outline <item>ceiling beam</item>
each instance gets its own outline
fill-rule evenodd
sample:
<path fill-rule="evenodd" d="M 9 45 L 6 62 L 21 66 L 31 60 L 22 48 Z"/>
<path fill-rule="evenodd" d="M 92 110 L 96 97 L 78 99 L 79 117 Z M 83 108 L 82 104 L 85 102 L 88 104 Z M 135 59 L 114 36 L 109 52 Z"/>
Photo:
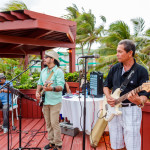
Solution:
<path fill-rule="evenodd" d="M 29 36 L 28 34 L 28 37 L 35 38 L 39 38 L 48 34 L 52 33 L 54 31 L 49 31 L 45 30 L 47 31 L 43 30 L 39 30 L 41 31 L 36 31 L 32 32 Z M 20 47 L 24 45 L 23 44 L 19 44 L 15 45 L 14 44 L 5 48 L 10 49 L 15 49 Z"/>
<path fill-rule="evenodd" d="M 11 50 L 13 49 L 8 49 L 4 48 L 6 49 L 0 49 L 0 56 L 5 54 L 6 56 L 6 54 L 9 55 L 14 55 L 12 54 L 16 55 L 20 55 L 33 54 L 40 55 L 40 53 L 39 49 L 29 50 L 23 50 L 19 49 Z"/>
<path fill-rule="evenodd" d="M 29 29 L 36 28 L 37 27 L 37 23 L 36 20 L 24 20 L 26 21 L 20 20 L 16 20 L 18 21 L 10 21 L 0 22 L 0 31 L 11 30 L 16 30 L 25 29 Z"/>
<path fill-rule="evenodd" d="M 26 56 L 24 55 L 19 55 L 13 54 L 15 55 L 4 54 L 0 54 L 0 58 L 24 58 Z"/>
<path fill-rule="evenodd" d="M 58 47 L 71 48 L 75 48 L 75 43 L 70 43 L 58 41 L 53 41 L 38 39 L 28 38 L 22 37 L 10 36 L 4 35 L 0 35 L 0 42 L 5 43 L 19 44 L 28 45 L 38 46 L 53 47 Z"/>

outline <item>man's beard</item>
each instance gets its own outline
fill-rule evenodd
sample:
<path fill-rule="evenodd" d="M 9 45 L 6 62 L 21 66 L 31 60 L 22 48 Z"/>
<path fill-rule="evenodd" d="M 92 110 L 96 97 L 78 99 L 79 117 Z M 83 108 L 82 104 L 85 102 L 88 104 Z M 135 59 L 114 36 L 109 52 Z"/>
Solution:
<path fill-rule="evenodd" d="M 47 67 L 47 64 L 44 64 L 44 68 Z"/>

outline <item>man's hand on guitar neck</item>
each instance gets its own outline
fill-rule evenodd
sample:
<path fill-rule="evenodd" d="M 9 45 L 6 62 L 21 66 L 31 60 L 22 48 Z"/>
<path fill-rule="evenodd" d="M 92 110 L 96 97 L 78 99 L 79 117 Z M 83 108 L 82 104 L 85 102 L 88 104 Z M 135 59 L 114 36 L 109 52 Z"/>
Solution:
<path fill-rule="evenodd" d="M 147 101 L 147 97 L 145 96 L 140 96 L 136 93 L 135 93 L 133 89 L 128 95 L 128 100 L 135 104 L 139 106 L 140 105 L 145 105 L 143 104 Z"/>
<path fill-rule="evenodd" d="M 106 96 L 107 100 L 107 103 L 112 107 L 116 106 L 115 105 L 115 99 L 114 98 L 110 96 Z"/>

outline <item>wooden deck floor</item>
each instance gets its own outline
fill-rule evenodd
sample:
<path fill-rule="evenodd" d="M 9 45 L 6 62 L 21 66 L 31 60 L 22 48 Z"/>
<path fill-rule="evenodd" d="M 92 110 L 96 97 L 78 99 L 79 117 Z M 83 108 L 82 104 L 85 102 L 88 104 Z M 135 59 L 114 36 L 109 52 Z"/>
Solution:
<path fill-rule="evenodd" d="M 43 148 L 47 143 L 48 145 L 47 134 L 46 129 L 44 123 L 44 119 L 22 119 L 22 132 L 21 145 L 23 148 L 27 147 L 25 148 L 37 147 L 43 149 Z M 83 139 L 82 132 L 79 133 L 79 134 L 74 137 L 62 134 L 63 145 L 62 146 L 62 150 L 82 150 Z M 109 142 L 109 136 L 108 134 L 104 134 L 104 135 L 101 139 L 98 145 L 95 149 L 90 146 L 89 136 L 87 135 L 86 134 L 85 145 L 85 149 L 88 150 L 111 150 Z M 9 141 L 9 149 L 11 150 L 19 148 L 19 121 L 15 120 L 15 122 L 16 130 L 10 130 Z M 0 150 L 7 150 L 8 148 L 8 139 L 7 134 L 3 134 L 3 131 L 1 131 L 0 134 Z"/>

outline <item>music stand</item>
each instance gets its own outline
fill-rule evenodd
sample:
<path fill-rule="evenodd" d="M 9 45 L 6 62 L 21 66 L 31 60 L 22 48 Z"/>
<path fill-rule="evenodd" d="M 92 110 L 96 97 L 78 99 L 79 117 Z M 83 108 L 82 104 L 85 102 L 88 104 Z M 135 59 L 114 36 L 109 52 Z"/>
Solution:
<path fill-rule="evenodd" d="M 18 75 L 7 83 L 0 88 L 0 90 L 4 88 L 5 87 L 7 87 L 7 102 L 8 108 L 7 106 L 8 116 L 8 135 L 7 133 L 8 137 L 7 135 L 8 139 L 8 150 L 9 150 L 9 91 L 11 87 L 10 88 L 10 83 L 15 80 L 21 75 L 29 69 L 37 63 L 42 61 L 38 60 L 35 60 L 37 61 L 33 61 L 35 62 L 29 67 Z M 23 148 L 19 147 L 19 150 Z M 21 95 L 24 96 L 23 92 Z M 25 98 L 27 96 L 26 94 Z M 33 148 L 31 149 L 35 149 L 35 148 Z M 30 98 L 29 96 L 28 99 Z M 37 149 L 39 148 L 36 148 L 36 150 Z M 41 150 L 40 148 L 39 150 Z"/>

